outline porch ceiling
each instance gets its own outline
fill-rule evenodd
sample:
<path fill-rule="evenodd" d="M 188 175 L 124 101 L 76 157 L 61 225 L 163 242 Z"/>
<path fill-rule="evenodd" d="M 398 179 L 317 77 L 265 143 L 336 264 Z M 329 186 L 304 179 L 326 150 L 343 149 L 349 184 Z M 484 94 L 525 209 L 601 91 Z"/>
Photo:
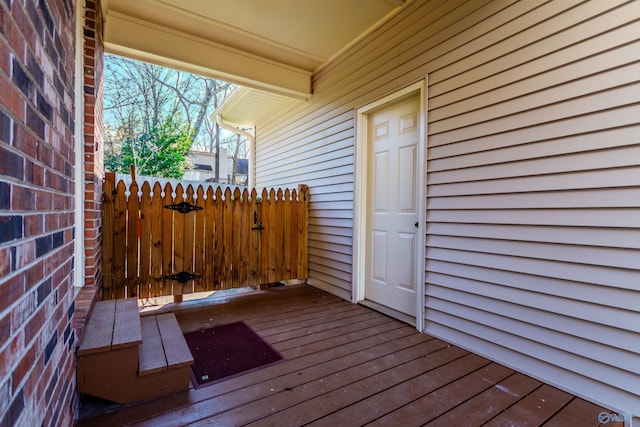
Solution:
<path fill-rule="evenodd" d="M 330 59 L 403 5 L 405 0 L 136 0 L 103 0 L 105 22 L 104 40 L 107 51 L 118 54 L 182 69 L 273 93 L 303 99 L 311 97 L 311 75 Z"/>

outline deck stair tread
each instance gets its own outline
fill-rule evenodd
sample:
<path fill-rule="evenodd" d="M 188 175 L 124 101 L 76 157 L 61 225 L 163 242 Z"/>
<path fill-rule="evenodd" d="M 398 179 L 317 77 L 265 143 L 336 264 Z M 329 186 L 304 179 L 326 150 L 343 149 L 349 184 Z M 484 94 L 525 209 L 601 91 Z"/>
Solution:
<path fill-rule="evenodd" d="M 115 300 L 101 301 L 95 304 L 91 313 L 90 321 L 86 325 L 81 344 L 78 351 L 78 355 L 83 355 L 101 352 L 110 350 L 112 341 L 113 331 L 113 325 L 115 317 Z"/>
<path fill-rule="evenodd" d="M 139 348 L 139 375 L 143 376 L 152 374 L 163 371 L 167 369 L 167 363 L 164 351 L 162 340 L 155 316 L 141 318 L 143 341 Z"/>
<path fill-rule="evenodd" d="M 157 320 L 158 328 L 161 335 L 168 368 L 170 369 L 193 365 L 194 360 L 184 338 L 182 331 L 173 313 L 168 313 L 155 316 Z"/>
<path fill-rule="evenodd" d="M 142 337 L 139 310 L 136 297 L 125 299 L 116 300 L 115 323 L 113 330 L 112 349 L 135 346 L 139 345 L 142 341 Z"/>

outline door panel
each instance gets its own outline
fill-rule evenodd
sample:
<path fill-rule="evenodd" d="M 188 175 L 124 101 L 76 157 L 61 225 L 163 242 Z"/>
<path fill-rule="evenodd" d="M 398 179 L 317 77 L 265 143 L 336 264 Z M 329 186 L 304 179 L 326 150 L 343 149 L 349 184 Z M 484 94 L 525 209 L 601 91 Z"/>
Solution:
<path fill-rule="evenodd" d="M 388 248 L 387 239 L 387 232 L 377 230 L 373 234 L 373 279 L 385 283 L 387 280 L 387 246 Z"/>
<path fill-rule="evenodd" d="M 399 204 L 398 202 L 399 211 L 406 213 L 416 213 L 416 183 L 415 168 L 417 146 L 411 146 L 409 147 L 403 147 L 399 149 L 399 171 L 403 171 L 399 175 Z"/>

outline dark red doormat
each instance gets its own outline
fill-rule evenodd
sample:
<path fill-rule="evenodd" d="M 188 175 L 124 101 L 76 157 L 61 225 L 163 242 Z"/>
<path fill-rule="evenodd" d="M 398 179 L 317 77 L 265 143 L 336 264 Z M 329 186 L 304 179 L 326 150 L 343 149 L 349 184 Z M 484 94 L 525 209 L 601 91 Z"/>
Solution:
<path fill-rule="evenodd" d="M 194 359 L 192 368 L 194 387 L 206 385 L 242 373 L 269 365 L 283 360 L 283 356 L 266 342 L 248 326 L 243 321 L 229 324 L 216 326 L 208 329 L 189 332 L 184 334 L 187 343 Z"/>

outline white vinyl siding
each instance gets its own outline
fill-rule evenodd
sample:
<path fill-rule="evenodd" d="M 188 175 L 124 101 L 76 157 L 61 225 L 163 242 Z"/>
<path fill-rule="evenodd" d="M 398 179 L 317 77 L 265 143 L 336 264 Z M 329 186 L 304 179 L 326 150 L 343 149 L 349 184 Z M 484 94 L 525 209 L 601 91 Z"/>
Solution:
<path fill-rule="evenodd" d="M 414 0 L 401 12 L 315 74 L 312 99 L 257 124 L 257 184 L 262 186 L 308 184 L 311 190 L 309 283 L 346 298 L 351 298 L 354 173 L 355 109 L 428 76 L 427 217 L 425 331 L 484 355 L 612 409 L 637 413 L 640 409 L 640 96 L 640 1 L 480 1 L 461 2 Z"/>

